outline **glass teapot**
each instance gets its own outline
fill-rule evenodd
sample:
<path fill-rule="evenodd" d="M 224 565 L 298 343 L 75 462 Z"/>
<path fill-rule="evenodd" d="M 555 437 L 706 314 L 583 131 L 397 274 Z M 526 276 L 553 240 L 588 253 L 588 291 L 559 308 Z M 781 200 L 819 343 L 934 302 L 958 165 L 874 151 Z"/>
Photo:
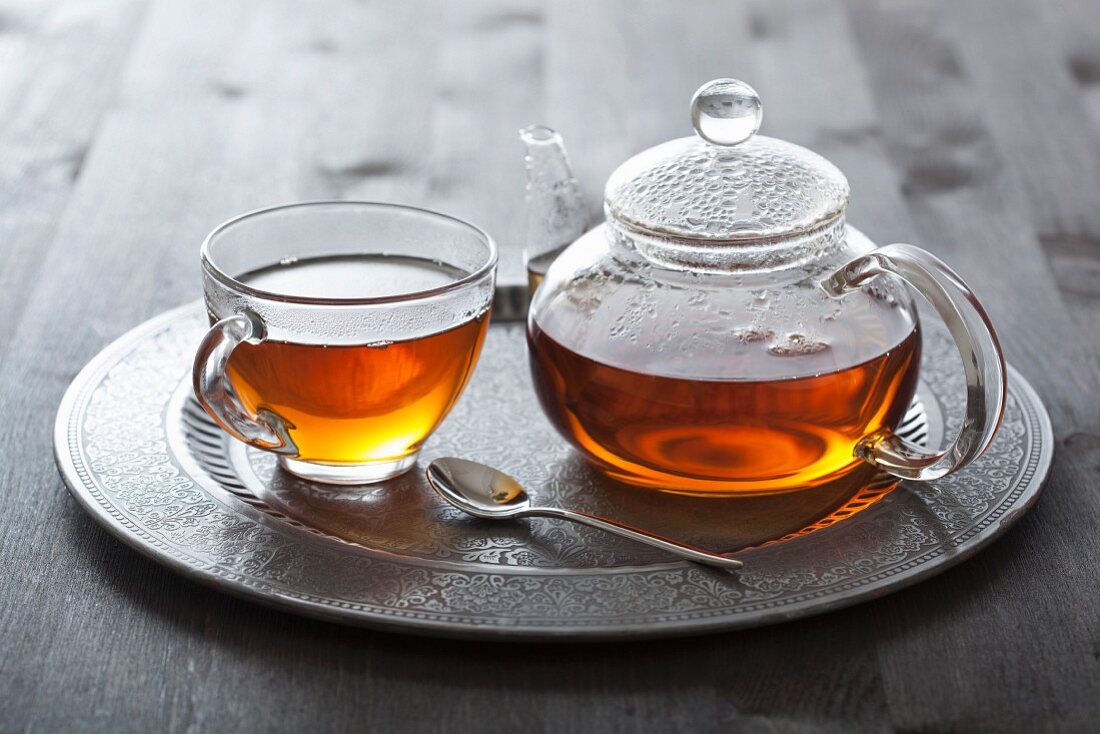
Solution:
<path fill-rule="evenodd" d="M 756 134 L 762 118 L 761 101 L 750 85 L 725 78 L 701 86 L 690 103 L 695 134 L 647 149 L 620 165 L 605 185 L 605 222 L 584 233 L 584 209 L 559 136 L 547 127 L 531 127 L 522 132 L 528 151 L 529 263 L 567 243 L 535 290 L 527 324 L 531 367 L 541 406 L 558 430 L 594 465 L 623 482 L 665 491 L 710 496 L 738 496 L 798 490 L 868 475 L 869 465 L 903 479 L 937 479 L 971 462 L 988 447 L 1003 413 L 1006 389 L 1003 356 L 988 315 L 964 281 L 936 257 L 907 243 L 878 247 L 844 220 L 850 186 L 831 162 L 798 145 Z M 929 451 L 894 434 L 914 396 L 920 365 L 920 326 L 911 291 L 924 295 L 945 322 L 962 357 L 967 387 L 965 417 L 959 433 L 944 450 Z"/>

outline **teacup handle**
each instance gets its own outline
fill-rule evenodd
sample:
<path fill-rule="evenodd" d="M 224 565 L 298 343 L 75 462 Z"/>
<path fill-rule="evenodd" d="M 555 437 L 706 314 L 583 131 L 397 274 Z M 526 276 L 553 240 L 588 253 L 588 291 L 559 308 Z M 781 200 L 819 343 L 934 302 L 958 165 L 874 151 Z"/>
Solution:
<path fill-rule="evenodd" d="M 200 344 L 193 365 L 193 385 L 196 396 L 202 406 L 220 426 L 235 438 L 252 446 L 281 454 L 296 456 L 299 452 L 289 434 L 286 421 L 270 410 L 261 409 L 253 415 L 241 402 L 225 371 L 233 350 L 243 342 L 258 344 L 264 339 L 265 329 L 262 321 L 253 314 L 236 314 L 219 321 L 211 327 Z"/>
<path fill-rule="evenodd" d="M 874 276 L 888 273 L 900 277 L 930 302 L 948 327 L 963 361 L 967 392 L 965 416 L 961 430 L 952 443 L 942 452 L 928 452 L 905 441 L 890 431 L 879 432 L 860 441 L 855 455 L 891 474 L 905 479 L 930 480 L 942 477 L 970 463 L 987 449 L 1000 423 L 1005 408 L 1006 372 L 1002 350 L 988 315 L 969 287 L 943 262 L 924 250 L 908 244 L 889 244 L 850 261 L 821 283 L 830 295 L 839 296 L 854 290 Z"/>

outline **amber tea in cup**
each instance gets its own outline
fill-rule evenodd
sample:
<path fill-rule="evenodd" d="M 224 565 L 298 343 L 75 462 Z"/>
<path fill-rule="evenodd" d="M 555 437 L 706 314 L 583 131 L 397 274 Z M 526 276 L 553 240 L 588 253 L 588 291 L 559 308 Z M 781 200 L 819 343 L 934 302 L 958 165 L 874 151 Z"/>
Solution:
<path fill-rule="evenodd" d="M 390 460 L 412 454 L 449 411 L 464 388 L 476 363 L 488 321 L 487 313 L 446 330 L 410 340 L 351 345 L 321 345 L 269 340 L 254 345 L 245 343 L 235 350 L 228 363 L 228 375 L 245 407 L 254 411 L 266 406 L 290 424 L 300 459 L 354 464 Z M 385 294 L 395 284 L 422 291 L 452 282 L 460 274 L 429 261 L 365 256 L 358 258 L 298 262 L 263 270 L 241 277 L 242 282 L 259 289 L 305 296 L 335 293 L 334 284 L 348 285 L 339 295 Z"/>
<path fill-rule="evenodd" d="M 489 319 L 495 257 L 491 241 L 479 230 L 444 216 L 406 207 L 350 202 L 323 202 L 282 207 L 245 216 L 216 230 L 204 247 L 207 301 L 213 324 L 196 359 L 195 390 L 207 411 L 232 435 L 252 445 L 279 453 L 283 467 L 305 478 L 331 483 L 362 483 L 393 477 L 411 467 L 424 440 L 438 427 L 460 396 L 475 367 Z"/>

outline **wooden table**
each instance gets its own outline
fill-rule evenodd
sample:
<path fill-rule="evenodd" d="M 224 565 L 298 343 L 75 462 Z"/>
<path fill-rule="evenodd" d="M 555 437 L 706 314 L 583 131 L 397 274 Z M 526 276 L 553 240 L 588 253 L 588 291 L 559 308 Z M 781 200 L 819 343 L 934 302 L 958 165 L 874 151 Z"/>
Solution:
<path fill-rule="evenodd" d="M 0 458 L 0 731 L 183 731 L 350 730 L 379 731 L 979 731 L 1096 730 L 1100 709 L 1100 586 L 1097 569 L 1100 509 L 1100 8 L 1092 0 L 647 2 L 321 2 L 0 0 Z M 719 76 L 738 76 L 756 85 L 766 105 L 764 132 L 809 146 L 835 161 L 852 181 L 851 219 L 878 241 L 912 241 L 942 255 L 972 283 L 997 322 L 1009 359 L 1031 380 L 1049 406 L 1058 444 L 1053 474 L 1039 505 L 993 547 L 940 577 L 872 603 L 796 623 L 699 639 L 614 645 L 531 646 L 445 642 L 337 627 L 254 606 L 184 580 L 109 538 L 70 499 L 53 465 L 50 425 L 64 388 L 88 358 L 133 325 L 199 294 L 197 250 L 204 233 L 234 213 L 281 201 L 328 197 L 397 200 L 428 205 L 479 222 L 500 240 L 504 279 L 521 277 L 523 170 L 516 129 L 537 120 L 563 131 L 595 213 L 603 180 L 617 163 L 646 146 L 690 132 L 687 101 L 698 83 Z"/>

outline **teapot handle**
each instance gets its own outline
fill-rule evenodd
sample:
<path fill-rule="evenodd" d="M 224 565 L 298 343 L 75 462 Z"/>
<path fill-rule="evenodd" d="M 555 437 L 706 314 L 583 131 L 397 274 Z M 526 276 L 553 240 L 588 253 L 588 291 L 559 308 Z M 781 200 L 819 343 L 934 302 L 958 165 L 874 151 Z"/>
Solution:
<path fill-rule="evenodd" d="M 961 430 L 952 443 L 942 452 L 930 452 L 910 444 L 890 431 L 882 431 L 862 439 L 856 447 L 855 455 L 897 477 L 916 480 L 930 480 L 940 478 L 970 463 L 988 448 L 1003 416 L 1006 392 L 1006 372 L 1002 350 L 988 315 L 969 287 L 943 262 L 924 250 L 908 244 L 889 244 L 850 261 L 821 283 L 830 295 L 839 296 L 852 291 L 875 276 L 887 273 L 900 277 L 930 302 L 948 327 L 963 361 L 967 392 L 965 416 Z"/>

